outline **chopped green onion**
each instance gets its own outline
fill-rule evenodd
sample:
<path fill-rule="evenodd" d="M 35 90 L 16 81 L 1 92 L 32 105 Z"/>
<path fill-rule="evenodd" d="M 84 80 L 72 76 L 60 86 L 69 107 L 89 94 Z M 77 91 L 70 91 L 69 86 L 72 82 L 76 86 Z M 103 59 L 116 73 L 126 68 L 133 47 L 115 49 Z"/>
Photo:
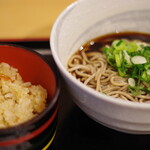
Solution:
<path fill-rule="evenodd" d="M 147 70 L 146 74 L 147 73 L 149 76 L 150 74 L 150 70 Z"/>
<path fill-rule="evenodd" d="M 132 63 L 135 64 L 145 64 L 147 61 L 145 57 L 141 56 L 135 56 L 131 58 Z"/>
<path fill-rule="evenodd" d="M 145 69 L 148 70 L 150 69 L 150 63 L 146 63 L 144 66 Z"/>
<path fill-rule="evenodd" d="M 131 64 L 131 58 L 129 54 L 128 54 L 126 50 L 122 51 L 124 52 L 124 57 L 127 63 L 127 64 Z"/>
<path fill-rule="evenodd" d="M 115 57 L 116 65 L 117 67 L 121 67 L 122 59 L 121 54 L 116 54 Z"/>
<path fill-rule="evenodd" d="M 129 77 L 128 82 L 131 87 L 134 87 L 135 85 L 135 80 L 132 78 L 130 78 Z"/>
<path fill-rule="evenodd" d="M 106 46 L 102 48 L 103 52 L 106 56 L 106 59 L 110 65 L 114 67 L 118 72 L 120 76 L 125 77 L 127 78 L 128 76 L 129 90 L 132 92 L 130 93 L 138 94 L 142 92 L 140 91 L 145 91 L 146 93 L 150 93 L 150 46 L 149 46 L 145 43 L 137 43 L 133 41 L 123 40 L 114 40 L 110 46 Z M 144 82 L 148 83 L 149 87 L 145 87 L 141 86 L 142 84 L 142 82 Z"/>

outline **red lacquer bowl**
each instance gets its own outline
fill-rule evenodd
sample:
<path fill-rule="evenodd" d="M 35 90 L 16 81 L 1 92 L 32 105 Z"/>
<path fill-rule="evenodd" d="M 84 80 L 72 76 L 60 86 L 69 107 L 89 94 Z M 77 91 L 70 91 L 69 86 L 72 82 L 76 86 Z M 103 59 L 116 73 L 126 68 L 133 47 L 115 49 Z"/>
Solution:
<path fill-rule="evenodd" d="M 19 148 L 19 150 L 23 150 L 34 149 L 36 150 L 49 147 L 54 137 L 56 128 L 57 120 L 57 110 L 58 112 L 57 103 L 58 99 L 60 90 L 60 87 L 57 75 L 53 71 L 50 66 L 43 57 L 43 56 L 39 54 L 32 50 L 30 50 L 26 48 L 16 46 L 8 45 L 0 45 L 0 62 L 5 62 L 9 64 L 11 66 L 17 68 L 22 77 L 24 81 L 28 81 L 35 85 L 39 84 L 43 86 L 47 91 L 48 93 L 47 106 L 44 111 L 39 114 L 31 120 L 24 123 L 16 126 L 3 129 L 0 129 L 0 149 L 2 150 L 7 148 L 11 149 L 15 149 Z"/>

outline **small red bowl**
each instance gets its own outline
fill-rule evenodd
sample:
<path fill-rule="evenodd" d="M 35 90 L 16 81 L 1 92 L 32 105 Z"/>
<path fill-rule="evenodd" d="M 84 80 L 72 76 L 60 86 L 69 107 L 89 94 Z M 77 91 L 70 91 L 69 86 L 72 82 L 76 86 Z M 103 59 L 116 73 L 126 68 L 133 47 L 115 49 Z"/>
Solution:
<path fill-rule="evenodd" d="M 12 127 L 8 128 L 0 129 L 0 147 L 3 148 L 14 148 L 20 147 L 20 150 L 21 150 L 21 146 L 22 147 L 27 150 L 28 149 L 32 149 L 34 146 L 34 149 L 41 149 L 45 147 L 49 146 L 52 141 L 53 137 L 54 138 L 57 121 L 57 111 L 58 109 L 57 104 L 60 91 L 60 86 L 57 75 L 54 72 L 46 61 L 43 56 L 39 54 L 32 50 L 25 48 L 17 46 L 7 45 L 0 45 L 0 62 L 4 62 L 15 68 L 17 68 L 24 81 L 28 81 L 35 85 L 41 84 L 48 92 L 47 106 L 43 112 L 42 112 L 32 119 L 22 124 Z"/>

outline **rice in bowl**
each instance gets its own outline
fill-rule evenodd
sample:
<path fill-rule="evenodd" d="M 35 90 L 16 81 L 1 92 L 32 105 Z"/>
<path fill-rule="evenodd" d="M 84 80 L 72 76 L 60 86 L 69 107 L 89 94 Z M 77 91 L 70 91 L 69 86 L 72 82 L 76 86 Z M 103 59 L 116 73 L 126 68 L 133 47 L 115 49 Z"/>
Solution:
<path fill-rule="evenodd" d="M 3 62 L 1 63 L 0 64 L 0 128 L 8 127 L 12 126 L 17 125 L 26 121 L 29 120 L 34 117 L 39 113 L 43 111 L 46 106 L 47 92 L 41 85 L 33 85 L 29 82 L 25 82 L 23 81 L 21 76 L 18 71 L 18 69 L 12 67 L 8 64 Z"/>

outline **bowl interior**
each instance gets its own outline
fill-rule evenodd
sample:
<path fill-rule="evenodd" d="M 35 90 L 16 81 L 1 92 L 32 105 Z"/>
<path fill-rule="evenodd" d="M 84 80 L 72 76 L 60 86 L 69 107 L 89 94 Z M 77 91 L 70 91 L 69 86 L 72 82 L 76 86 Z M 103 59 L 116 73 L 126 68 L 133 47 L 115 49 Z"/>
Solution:
<path fill-rule="evenodd" d="M 17 68 L 22 77 L 23 80 L 27 82 L 29 81 L 30 82 L 35 85 L 42 85 L 46 90 L 47 88 L 48 96 L 48 100 L 49 100 L 53 97 L 56 90 L 56 80 L 53 72 L 48 64 L 37 54 L 32 51 L 24 49 L 24 48 L 6 45 L 0 45 L 0 62 L 4 62 L 7 63 L 13 67 Z"/>

